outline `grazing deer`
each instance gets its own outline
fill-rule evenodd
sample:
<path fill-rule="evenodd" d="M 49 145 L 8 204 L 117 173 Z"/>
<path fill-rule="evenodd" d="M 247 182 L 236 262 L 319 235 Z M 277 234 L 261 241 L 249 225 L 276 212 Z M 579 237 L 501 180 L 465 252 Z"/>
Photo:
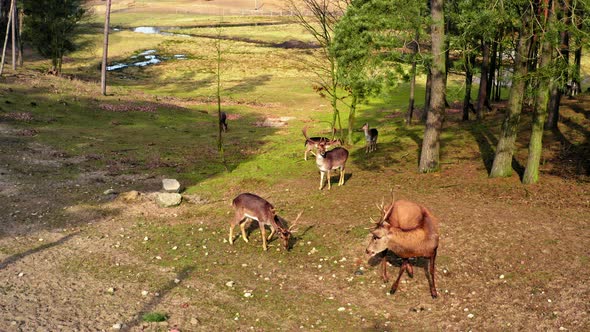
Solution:
<path fill-rule="evenodd" d="M 324 177 L 327 177 L 328 189 L 331 189 L 330 174 L 331 170 L 339 169 L 340 173 L 340 178 L 338 184 L 340 186 L 344 184 L 345 166 L 349 153 L 345 148 L 337 147 L 331 150 L 327 151 L 327 146 L 335 144 L 335 140 L 328 141 L 321 141 L 317 143 L 316 164 L 320 171 L 321 176 L 319 190 L 322 190 L 324 181 Z M 303 128 L 303 134 L 309 144 L 316 144 L 306 135 L 307 128 Z"/>
<path fill-rule="evenodd" d="M 276 215 L 273 205 L 264 199 L 254 194 L 248 193 L 242 193 L 235 198 L 232 202 L 235 212 L 235 217 L 230 223 L 229 241 L 232 245 L 234 236 L 233 231 L 236 225 L 240 225 L 242 237 L 245 242 L 248 242 L 245 226 L 247 219 L 257 220 L 260 228 L 263 242 L 263 249 L 267 251 L 267 240 L 271 239 L 277 231 L 285 249 L 289 250 L 289 243 L 291 235 L 291 231 L 293 227 L 297 222 L 302 213 L 299 214 L 291 227 L 287 228 L 286 223 L 283 219 Z M 266 237 L 265 224 L 271 228 L 270 236 Z"/>
<path fill-rule="evenodd" d="M 365 137 L 366 141 L 366 147 L 365 152 L 368 153 L 376 150 L 377 146 L 378 130 L 374 128 L 370 129 L 368 123 L 366 123 L 361 127 L 364 132 Z"/>
<path fill-rule="evenodd" d="M 316 157 L 316 153 L 312 150 L 317 149 L 317 148 L 320 143 L 323 142 L 327 149 L 331 148 L 333 146 L 340 146 L 342 145 L 342 141 L 340 139 L 332 140 L 326 137 L 312 137 L 310 138 L 305 140 L 305 149 L 304 160 L 307 160 L 307 156 L 308 152 L 311 152 Z"/>
<path fill-rule="evenodd" d="M 413 268 L 408 258 L 424 257 L 429 259 L 428 268 L 426 272 L 432 298 L 438 297 L 435 285 L 435 262 L 439 240 L 438 221 L 425 207 L 413 202 L 402 200 L 393 201 L 387 209 L 382 209 L 382 217 L 371 232 L 372 238 L 365 252 L 371 256 L 383 253 L 382 263 L 382 274 L 384 282 L 388 282 L 386 253 L 388 249 L 402 259 L 402 264 L 397 278 L 390 290 L 390 294 L 394 294 L 398 287 L 400 279 L 404 271 L 413 277 Z"/>
<path fill-rule="evenodd" d="M 227 123 L 227 115 L 225 112 L 221 112 L 220 116 L 219 123 L 221 127 L 223 132 L 227 132 L 228 128 Z"/>

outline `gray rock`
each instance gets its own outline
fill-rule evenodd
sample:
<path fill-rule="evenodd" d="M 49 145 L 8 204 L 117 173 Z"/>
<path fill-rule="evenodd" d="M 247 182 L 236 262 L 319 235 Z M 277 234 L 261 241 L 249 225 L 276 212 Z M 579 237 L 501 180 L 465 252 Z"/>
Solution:
<path fill-rule="evenodd" d="M 118 192 L 111 188 L 106 190 L 102 193 L 105 195 L 114 195 L 118 194 Z"/>
<path fill-rule="evenodd" d="M 171 193 L 176 193 L 180 192 L 181 187 L 179 182 L 175 179 L 163 179 L 162 182 L 164 191 Z"/>
<path fill-rule="evenodd" d="M 161 207 L 171 207 L 176 206 L 180 204 L 182 200 L 182 196 L 180 194 L 176 193 L 159 193 L 156 198 L 156 203 Z"/>

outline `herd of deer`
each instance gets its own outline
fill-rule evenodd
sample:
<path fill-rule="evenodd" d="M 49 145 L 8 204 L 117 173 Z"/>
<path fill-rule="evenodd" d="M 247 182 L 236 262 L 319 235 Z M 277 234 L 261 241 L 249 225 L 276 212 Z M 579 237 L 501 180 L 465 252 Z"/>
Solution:
<path fill-rule="evenodd" d="M 429 284 L 431 296 L 436 299 L 437 295 L 435 284 L 435 261 L 439 239 L 438 222 L 428 209 L 421 205 L 407 200 L 396 200 L 392 198 L 392 202 L 387 206 L 383 203 L 378 207 L 381 213 L 379 221 L 375 223 L 370 232 L 371 238 L 366 250 L 366 254 L 381 261 L 382 269 L 382 275 L 384 282 L 388 282 L 387 269 L 388 253 L 392 253 L 403 261 L 397 278 L 390 290 L 391 295 L 397 290 L 401 276 L 406 272 L 412 278 L 413 268 L 410 258 L 428 258 L 426 273 Z M 263 249 L 268 250 L 267 243 L 277 233 L 285 249 L 289 250 L 292 231 L 302 213 L 301 211 L 289 228 L 287 222 L 276 214 L 274 206 L 263 198 L 251 193 L 242 193 L 232 201 L 232 205 L 235 210 L 235 218 L 230 221 L 229 238 L 230 245 L 234 243 L 234 227 L 240 224 L 242 240 L 248 242 L 245 226 L 249 219 L 257 221 L 261 232 Z M 342 145 L 340 140 L 329 139 L 325 137 L 308 137 L 305 127 L 302 132 L 305 137 L 305 161 L 309 152 L 315 155 L 317 167 L 320 171 L 320 191 L 323 187 L 325 177 L 330 190 L 330 171 L 338 169 L 340 173 L 339 186 L 344 185 L 344 172 L 349 153 Z M 368 153 L 376 150 L 378 131 L 365 124 L 362 128 L 365 134 L 366 142 L 365 152 Z M 269 226 L 271 231 L 267 239 L 266 235 L 265 226 Z"/>

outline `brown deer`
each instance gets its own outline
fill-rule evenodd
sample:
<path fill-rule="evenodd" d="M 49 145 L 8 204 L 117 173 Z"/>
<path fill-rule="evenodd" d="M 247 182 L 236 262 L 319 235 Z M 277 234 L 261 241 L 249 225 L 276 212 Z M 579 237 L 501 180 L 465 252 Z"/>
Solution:
<path fill-rule="evenodd" d="M 219 125 L 220 125 L 223 132 L 227 132 L 228 128 L 227 121 L 227 115 L 225 112 L 221 112 L 220 114 Z"/>
<path fill-rule="evenodd" d="M 307 156 L 308 152 L 310 152 L 315 156 L 317 155 L 316 154 L 313 150 L 318 148 L 318 146 L 322 141 L 328 150 L 330 148 L 333 146 L 340 146 L 342 145 L 342 141 L 340 139 L 332 140 L 326 137 L 311 137 L 308 139 L 306 139 L 304 145 L 305 145 L 305 149 L 304 160 L 307 160 Z"/>
<path fill-rule="evenodd" d="M 366 145 L 365 152 L 368 153 L 376 150 L 377 146 L 378 130 L 374 128 L 370 129 L 368 123 L 365 123 L 361 128 L 364 132 L 365 137 L 366 141 Z"/>
<path fill-rule="evenodd" d="M 435 262 L 439 240 L 438 221 L 425 207 L 416 203 L 404 200 L 392 201 L 390 206 L 382 210 L 382 217 L 371 232 L 372 238 L 365 252 L 371 256 L 382 254 L 382 275 L 385 283 L 389 280 L 387 273 L 387 249 L 402 259 L 402 264 L 397 278 L 390 290 L 390 294 L 394 294 L 398 287 L 400 279 L 405 270 L 411 276 L 413 276 L 413 268 L 408 258 L 424 257 L 430 259 L 426 273 L 432 298 L 438 297 L 435 285 Z"/>
<path fill-rule="evenodd" d="M 242 193 L 232 200 L 232 205 L 235 210 L 235 217 L 230 223 L 229 241 L 232 245 L 234 236 L 233 231 L 236 225 L 240 225 L 242 237 L 245 242 L 249 242 L 247 236 L 245 229 L 246 221 L 250 219 L 257 221 L 261 232 L 263 244 L 263 249 L 267 251 L 267 240 L 271 239 L 273 235 L 277 232 L 286 250 L 290 250 L 290 243 L 291 231 L 293 227 L 297 222 L 302 213 L 301 211 L 293 223 L 291 227 L 287 228 L 285 221 L 276 214 L 273 205 L 264 199 L 254 194 L 248 193 Z M 265 224 L 271 228 L 270 236 L 266 237 Z"/>
<path fill-rule="evenodd" d="M 321 176 L 319 190 L 322 190 L 325 176 L 327 177 L 328 189 L 331 189 L 330 175 L 331 170 L 339 169 L 340 173 L 340 178 L 338 184 L 340 186 L 344 184 L 345 166 L 349 153 L 345 148 L 337 147 L 328 151 L 327 146 L 335 144 L 335 140 L 331 140 L 327 141 L 320 141 L 317 145 L 316 164 L 320 171 Z M 303 134 L 309 144 L 316 144 L 306 135 L 307 128 L 303 128 Z"/>

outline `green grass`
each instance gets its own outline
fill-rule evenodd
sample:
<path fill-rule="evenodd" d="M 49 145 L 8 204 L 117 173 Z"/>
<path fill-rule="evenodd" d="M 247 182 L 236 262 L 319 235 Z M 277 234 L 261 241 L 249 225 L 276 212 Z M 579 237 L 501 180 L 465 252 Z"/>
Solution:
<path fill-rule="evenodd" d="M 168 319 L 168 315 L 164 313 L 156 312 L 149 312 L 151 313 L 147 313 L 142 316 L 142 321 L 147 322 L 163 322 L 167 320 Z"/>

